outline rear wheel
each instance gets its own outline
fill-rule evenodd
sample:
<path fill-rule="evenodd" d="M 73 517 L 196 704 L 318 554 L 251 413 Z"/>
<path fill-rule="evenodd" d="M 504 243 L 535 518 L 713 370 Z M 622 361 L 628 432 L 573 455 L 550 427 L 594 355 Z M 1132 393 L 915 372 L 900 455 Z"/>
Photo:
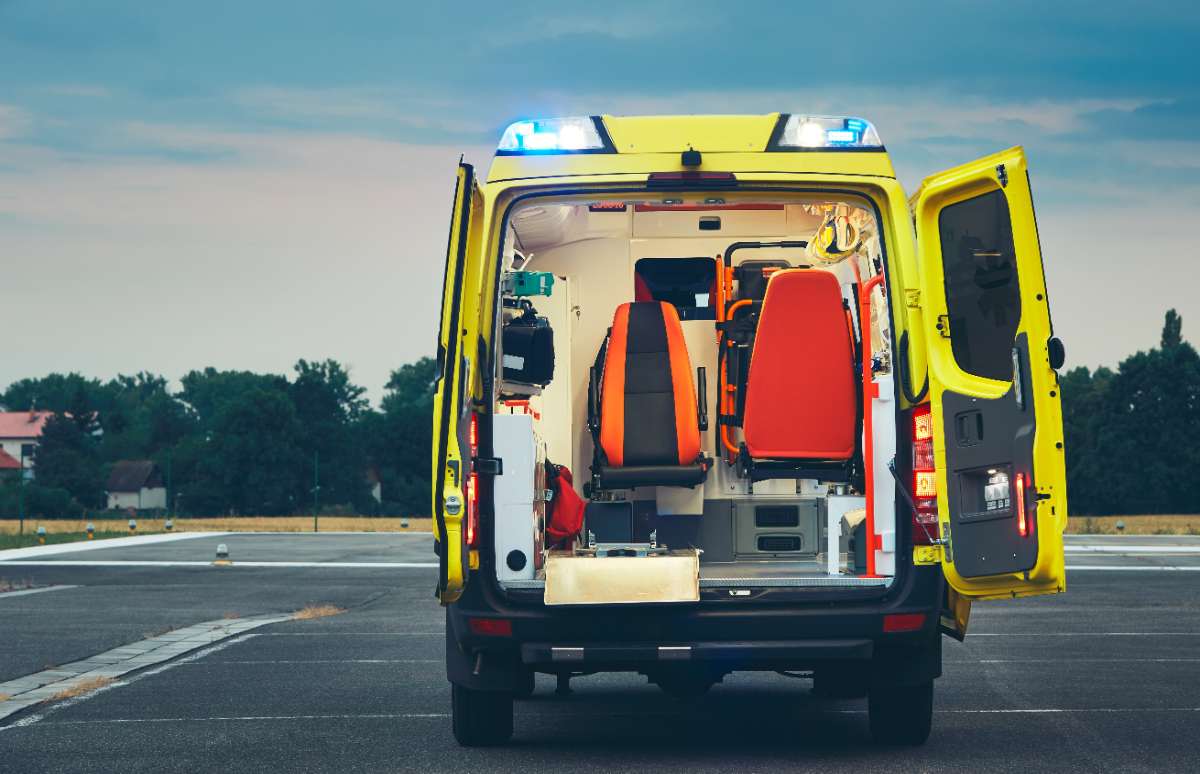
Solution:
<path fill-rule="evenodd" d="M 476 691 L 452 684 L 452 723 L 454 736 L 460 745 L 473 747 L 504 744 L 511 738 L 513 731 L 513 694 L 501 692 Z"/>
<path fill-rule="evenodd" d="M 915 746 L 923 744 L 930 734 L 932 719 L 933 680 L 910 686 L 886 685 L 871 686 L 868 697 L 870 731 L 875 742 L 881 744 Z"/>

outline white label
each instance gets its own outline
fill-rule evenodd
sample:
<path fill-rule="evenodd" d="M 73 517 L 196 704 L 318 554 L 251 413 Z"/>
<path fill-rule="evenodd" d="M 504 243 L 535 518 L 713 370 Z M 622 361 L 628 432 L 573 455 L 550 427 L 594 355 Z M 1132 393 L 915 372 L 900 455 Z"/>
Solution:
<path fill-rule="evenodd" d="M 505 354 L 502 359 L 503 368 L 515 370 L 523 370 L 525 358 L 518 356 Z"/>

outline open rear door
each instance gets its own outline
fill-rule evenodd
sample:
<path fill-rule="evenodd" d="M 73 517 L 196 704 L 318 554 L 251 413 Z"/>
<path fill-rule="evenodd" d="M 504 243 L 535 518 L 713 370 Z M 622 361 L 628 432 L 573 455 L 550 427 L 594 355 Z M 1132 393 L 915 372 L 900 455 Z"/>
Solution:
<path fill-rule="evenodd" d="M 443 287 L 443 301 L 437 348 L 437 380 L 433 413 L 432 509 L 435 544 L 439 561 L 438 596 L 444 605 L 459 598 L 469 578 L 469 555 L 465 525 L 468 512 L 468 485 L 471 463 L 468 439 L 464 435 L 469 429 L 471 354 L 463 328 L 463 310 L 468 259 L 471 218 L 475 200 L 475 180 L 472 166 L 460 163 L 458 168 Z"/>
<path fill-rule="evenodd" d="M 1053 336 L 1025 154 L 1019 147 L 926 178 L 913 200 L 922 281 L 921 302 L 928 351 L 934 444 L 944 573 L 951 587 L 965 600 L 1013 597 L 1060 592 L 1065 588 L 1062 532 L 1067 520 L 1062 421 L 1056 367 L 1061 367 L 1062 347 Z"/>

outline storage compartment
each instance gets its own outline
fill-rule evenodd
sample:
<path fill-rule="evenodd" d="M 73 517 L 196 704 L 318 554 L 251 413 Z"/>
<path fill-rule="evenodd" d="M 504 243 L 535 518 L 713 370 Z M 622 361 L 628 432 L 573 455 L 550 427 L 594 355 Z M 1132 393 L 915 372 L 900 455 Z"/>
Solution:
<path fill-rule="evenodd" d="M 543 544 L 545 532 L 545 446 L 533 430 L 534 416 L 529 413 L 496 414 L 493 418 L 493 444 L 496 455 L 503 460 L 503 474 L 496 477 L 493 489 L 496 518 L 495 541 L 497 577 L 501 582 L 534 579 L 543 566 Z"/>
<path fill-rule="evenodd" d="M 813 558 L 820 548 L 820 500 L 814 498 L 809 499 L 761 504 L 749 500 L 735 504 L 734 516 L 736 536 L 735 541 L 736 558 Z"/>

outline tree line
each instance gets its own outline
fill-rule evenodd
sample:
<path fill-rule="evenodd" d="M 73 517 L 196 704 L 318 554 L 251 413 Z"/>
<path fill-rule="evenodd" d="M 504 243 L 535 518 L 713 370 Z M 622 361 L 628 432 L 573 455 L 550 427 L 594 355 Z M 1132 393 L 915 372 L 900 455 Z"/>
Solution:
<path fill-rule="evenodd" d="M 119 460 L 151 459 L 169 480 L 169 509 L 181 515 L 280 515 L 313 511 L 408 515 L 428 512 L 432 405 L 436 364 L 427 357 L 392 371 L 380 407 L 373 408 L 343 366 L 334 360 L 297 362 L 291 377 L 207 368 L 184 375 L 179 391 L 172 391 L 166 378 L 145 372 L 104 382 L 74 373 L 22 379 L 0 393 L 0 404 L 12 411 L 51 411 L 36 452 L 35 475 L 20 492 L 14 476 L 0 485 L 0 517 L 15 517 L 23 496 L 26 515 L 43 517 L 74 516 L 106 507 L 105 485 L 110 467 Z M 382 503 L 371 496 L 375 481 L 379 481 Z"/>
<path fill-rule="evenodd" d="M 1081 367 L 1070 370 L 1061 379 L 1063 403 L 1069 510 L 1074 514 L 1200 513 L 1200 490 L 1194 485 L 1200 469 L 1200 356 L 1191 344 L 1182 338 L 1182 319 L 1173 308 L 1166 313 L 1159 346 L 1125 358 L 1115 370 L 1104 367 L 1091 370 Z"/>
<path fill-rule="evenodd" d="M 297 362 L 292 378 L 241 371 L 195 370 L 183 377 L 181 390 L 172 393 L 164 377 L 143 373 L 102 382 L 73 373 L 17 381 L 0 394 L 0 402 L 10 410 L 40 409 L 55 412 L 45 428 L 36 460 L 36 479 L 24 487 L 26 513 L 42 517 L 69 516 L 104 507 L 107 470 L 119 459 L 152 459 L 170 476 L 171 508 L 184 515 L 311 513 L 313 507 L 365 514 L 424 514 L 428 512 L 434 361 L 425 357 L 392 372 L 380 408 L 372 408 L 339 362 Z M 1182 337 L 1182 318 L 1172 309 L 1166 313 L 1160 346 L 1128 356 L 1115 369 L 1076 367 L 1061 376 L 1069 504 L 1072 514 L 1200 513 L 1200 489 L 1192 483 L 1200 468 L 1200 354 Z M 17 482 L 10 477 L 0 488 L 0 517 L 17 515 Z M 380 480 L 383 503 L 374 501 L 368 470 Z"/>

